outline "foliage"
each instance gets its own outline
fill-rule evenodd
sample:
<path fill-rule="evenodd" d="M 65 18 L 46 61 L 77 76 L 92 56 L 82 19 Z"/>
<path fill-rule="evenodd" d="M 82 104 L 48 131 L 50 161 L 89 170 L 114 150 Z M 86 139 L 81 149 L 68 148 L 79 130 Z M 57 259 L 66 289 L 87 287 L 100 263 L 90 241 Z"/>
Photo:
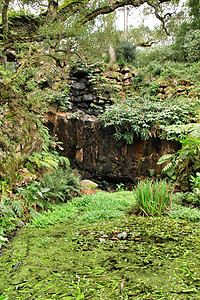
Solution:
<path fill-rule="evenodd" d="M 34 226 L 39 227 L 44 227 L 53 224 L 64 222 L 69 218 L 73 218 L 76 213 L 76 219 L 78 223 L 93 223 L 99 220 L 108 220 L 122 216 L 125 212 L 128 207 L 130 207 L 133 202 L 133 193 L 129 192 L 119 191 L 120 192 L 113 193 L 99 192 L 94 195 L 85 195 L 81 197 L 75 198 L 72 201 L 62 205 L 55 205 L 53 211 L 49 211 L 44 213 L 36 218 L 32 219 L 31 222 Z"/>
<path fill-rule="evenodd" d="M 54 202 L 62 201 L 64 202 L 69 199 L 73 196 L 80 194 L 80 189 L 81 187 L 79 178 L 74 175 L 69 167 L 68 166 L 65 170 L 60 167 L 58 168 L 53 170 L 46 173 L 41 176 L 40 181 L 41 185 L 46 191 L 45 195 L 45 199 L 48 201 L 50 200 Z"/>
<path fill-rule="evenodd" d="M 56 107 L 58 109 L 59 107 L 62 111 L 66 111 L 70 109 L 71 108 L 70 97 L 68 92 L 64 91 L 65 92 L 60 92 L 56 94 L 49 96 L 48 99 L 49 104 Z"/>
<path fill-rule="evenodd" d="M 195 29 L 197 30 L 191 30 L 186 34 L 185 39 L 184 50 L 185 48 L 186 56 L 187 60 L 191 62 L 199 61 L 200 59 L 200 29 Z"/>
<path fill-rule="evenodd" d="M 199 193 L 195 192 L 197 191 L 194 191 L 190 192 L 185 192 L 182 198 L 182 201 L 184 205 L 189 206 L 196 207 L 200 208 L 200 197 Z"/>
<path fill-rule="evenodd" d="M 159 63 L 155 62 L 151 62 L 148 66 L 148 70 L 152 75 L 157 76 L 155 75 L 160 75 L 162 73 L 163 69 L 163 68 Z"/>
<path fill-rule="evenodd" d="M 169 210 L 171 206 L 171 202 L 170 197 L 172 193 L 171 186 L 169 185 L 164 181 L 140 181 L 137 186 L 136 186 L 134 191 L 134 195 L 136 202 L 137 207 L 141 215 L 142 214 L 148 216 L 153 216 L 163 214 L 167 212 L 167 210 Z"/>
<path fill-rule="evenodd" d="M 164 155 L 159 159 L 158 164 L 166 163 L 162 171 L 165 174 L 171 179 L 175 181 L 176 180 L 179 185 L 181 184 L 182 189 L 186 190 L 190 189 L 190 174 L 195 174 L 199 170 L 200 164 L 200 155 L 199 157 L 200 149 L 200 124 L 190 124 L 186 125 L 176 126 L 171 126 L 165 130 L 170 134 L 175 133 L 181 135 L 182 138 L 178 139 L 182 146 L 180 150 L 173 154 Z M 195 180 L 193 175 L 192 179 Z"/>
<path fill-rule="evenodd" d="M 24 205 L 26 208 L 27 209 L 31 209 L 31 207 L 34 207 L 36 210 L 36 206 L 37 207 L 44 209 L 45 203 L 44 199 L 45 195 L 49 190 L 48 188 L 43 188 L 40 183 L 41 182 L 34 181 L 36 182 L 28 183 L 25 188 L 21 187 L 17 189 L 20 196 L 24 199 L 25 203 Z"/>
<path fill-rule="evenodd" d="M 196 177 L 192 176 L 192 175 L 190 176 L 191 178 L 193 192 L 195 192 L 200 195 L 200 174 L 198 171 L 196 174 Z"/>
<path fill-rule="evenodd" d="M 142 139 L 147 139 L 151 136 L 159 136 L 162 130 L 166 126 L 173 124 L 182 124 L 187 123 L 190 117 L 195 114 L 194 108 L 192 103 L 188 104 L 180 101 L 172 102 L 163 101 L 157 102 L 150 98 L 144 98 L 137 97 L 133 98 L 130 98 L 122 102 L 117 102 L 111 106 L 107 108 L 104 113 L 100 118 L 104 123 L 104 127 L 111 126 L 115 126 L 116 131 L 115 136 L 116 140 L 124 139 L 129 144 L 133 143 L 134 135 Z"/>
<path fill-rule="evenodd" d="M 19 223 L 20 219 L 18 218 L 21 217 L 24 211 L 23 205 L 22 201 L 19 200 L 17 196 L 12 197 L 4 193 L 2 197 L 1 196 L 0 207 L 0 244 L 2 244 L 8 241 L 8 239 L 4 237 L 5 233 L 9 232 L 15 228 Z"/>
<path fill-rule="evenodd" d="M 156 82 L 154 81 L 149 84 L 149 88 L 150 94 L 151 96 L 156 95 L 159 89 L 159 84 Z"/>
<path fill-rule="evenodd" d="M 120 66 L 124 66 L 126 63 L 130 63 L 129 64 L 133 63 L 136 58 L 136 46 L 134 46 L 131 42 L 125 41 L 118 45 L 115 50 L 116 52 L 117 62 L 118 62 Z"/>

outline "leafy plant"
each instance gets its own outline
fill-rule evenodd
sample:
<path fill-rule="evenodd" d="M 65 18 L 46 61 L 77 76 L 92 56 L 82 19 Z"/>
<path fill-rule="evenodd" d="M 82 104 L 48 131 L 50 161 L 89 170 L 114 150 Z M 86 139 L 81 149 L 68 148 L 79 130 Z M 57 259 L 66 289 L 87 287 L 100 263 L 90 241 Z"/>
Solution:
<path fill-rule="evenodd" d="M 0 225 L 1 223 L 0 232 L 0 244 L 2 241 L 2 243 L 7 241 L 7 238 L 4 237 L 4 234 L 14 229 L 18 223 L 19 222 L 19 218 L 22 214 L 24 210 L 21 200 L 20 202 L 17 196 L 9 196 L 4 192 L 1 198 L 0 205 Z"/>
<path fill-rule="evenodd" d="M 60 92 L 56 94 L 49 96 L 48 99 L 47 99 L 50 104 L 57 107 L 57 108 L 61 108 L 63 110 L 61 111 L 66 111 L 70 109 L 71 107 L 69 92 L 67 91 L 68 92 L 62 91 L 64 92 Z"/>
<path fill-rule="evenodd" d="M 136 46 L 131 43 L 132 42 L 125 41 L 116 47 L 115 52 L 116 50 L 116 55 L 118 63 L 123 66 L 126 63 L 133 63 L 133 62 L 136 58 Z"/>
<path fill-rule="evenodd" d="M 200 159 L 199 155 L 200 151 L 200 128 L 199 124 L 187 124 L 189 125 L 175 126 L 171 126 L 165 130 L 170 134 L 175 132 L 182 136 L 182 138 L 178 139 L 182 146 L 180 150 L 175 153 L 162 156 L 158 161 L 158 165 L 166 163 L 162 171 L 166 175 L 171 179 L 177 182 L 182 185 L 182 188 L 186 190 L 190 189 L 190 174 L 195 173 L 200 167 Z M 192 176 L 193 180 L 196 179 Z M 198 178 L 197 181 L 198 183 Z"/>
<path fill-rule="evenodd" d="M 35 182 L 29 183 L 28 184 L 25 188 L 21 187 L 17 189 L 20 196 L 23 197 L 24 201 L 25 201 L 24 206 L 24 207 L 29 209 L 33 206 L 36 210 L 36 206 L 38 206 L 42 208 L 44 208 L 45 197 L 46 193 L 50 190 L 47 188 L 43 188 L 40 183 L 41 182 L 36 181 Z"/>
<path fill-rule="evenodd" d="M 170 185 L 165 182 L 167 181 L 140 181 L 136 187 L 134 191 L 134 196 L 136 200 L 136 204 L 138 209 L 140 213 L 147 216 L 151 216 L 160 215 L 166 213 L 168 209 L 169 210 L 171 206 L 171 202 L 170 197 L 172 193 L 172 190 Z"/>
<path fill-rule="evenodd" d="M 180 101 L 175 103 L 164 101 L 155 102 L 152 98 L 144 98 L 136 97 L 134 98 L 129 98 L 126 100 L 121 102 L 117 102 L 111 106 L 106 108 L 105 112 L 99 117 L 104 123 L 104 127 L 110 126 L 114 126 L 116 130 L 115 137 L 117 140 L 122 139 L 126 140 L 127 143 L 132 144 L 135 136 L 145 140 L 152 136 L 156 137 L 161 135 L 161 132 L 165 136 L 164 128 L 169 125 L 174 124 L 183 124 L 187 123 L 191 116 L 195 114 L 194 108 L 192 104 L 186 104 Z"/>
<path fill-rule="evenodd" d="M 159 88 L 159 84 L 158 83 L 154 81 L 155 82 L 151 82 L 149 86 L 149 89 L 150 95 L 154 95 L 158 92 Z"/>
<path fill-rule="evenodd" d="M 159 64 L 157 62 L 153 62 L 149 64 L 148 67 L 148 71 L 151 72 L 152 75 L 157 76 L 155 75 L 160 75 L 162 73 L 163 69 L 163 67 Z"/>
<path fill-rule="evenodd" d="M 196 177 L 192 176 L 192 175 L 190 176 L 191 178 L 193 192 L 194 192 L 199 195 L 200 195 L 200 174 L 198 171 L 196 174 Z"/>
<path fill-rule="evenodd" d="M 47 150 L 49 149 L 45 147 L 45 149 L 39 153 L 35 152 L 32 153 L 32 155 L 28 157 L 28 160 L 33 163 L 38 167 L 36 168 L 40 168 L 44 167 L 46 169 L 50 169 L 55 168 L 56 170 L 59 166 L 63 166 L 67 168 L 68 168 L 70 164 L 68 159 L 65 157 L 61 156 L 56 152 L 55 151 L 52 153 Z"/>
<path fill-rule="evenodd" d="M 80 193 L 80 189 L 81 187 L 79 178 L 74 175 L 69 167 L 65 169 L 65 170 L 60 167 L 56 169 L 54 169 L 44 174 L 40 179 L 41 186 L 45 189 L 46 189 L 45 196 L 46 200 L 50 200 L 54 202 L 63 201 L 63 202 L 71 198 L 71 197 Z"/>

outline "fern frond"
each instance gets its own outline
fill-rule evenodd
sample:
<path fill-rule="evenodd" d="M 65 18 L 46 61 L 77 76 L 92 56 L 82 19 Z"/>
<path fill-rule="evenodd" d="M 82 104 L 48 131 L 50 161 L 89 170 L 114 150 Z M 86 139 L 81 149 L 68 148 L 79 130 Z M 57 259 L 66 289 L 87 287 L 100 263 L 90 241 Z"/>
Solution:
<path fill-rule="evenodd" d="M 11 202 L 11 206 L 14 211 L 16 212 L 19 217 L 21 217 L 24 211 L 23 205 L 17 200 L 15 200 Z"/>
<path fill-rule="evenodd" d="M 168 161 L 173 159 L 174 158 L 174 154 L 167 154 L 162 156 L 161 156 L 158 161 L 157 164 L 160 165 Z"/>

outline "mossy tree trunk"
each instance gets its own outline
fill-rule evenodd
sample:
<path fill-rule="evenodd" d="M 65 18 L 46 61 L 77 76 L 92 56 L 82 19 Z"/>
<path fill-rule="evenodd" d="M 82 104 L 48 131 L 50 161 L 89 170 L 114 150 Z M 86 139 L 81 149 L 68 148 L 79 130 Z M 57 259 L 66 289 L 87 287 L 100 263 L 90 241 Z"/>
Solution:
<path fill-rule="evenodd" d="M 3 1 L 2 14 L 2 22 L 3 36 L 3 40 L 6 42 L 8 38 L 8 16 L 7 18 L 8 11 L 10 0 L 5 0 Z"/>

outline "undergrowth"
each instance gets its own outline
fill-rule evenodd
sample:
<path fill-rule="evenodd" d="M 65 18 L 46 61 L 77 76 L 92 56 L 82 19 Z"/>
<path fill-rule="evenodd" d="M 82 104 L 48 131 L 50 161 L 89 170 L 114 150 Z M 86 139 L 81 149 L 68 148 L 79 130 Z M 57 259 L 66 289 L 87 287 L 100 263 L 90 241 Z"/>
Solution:
<path fill-rule="evenodd" d="M 81 197 L 75 198 L 71 201 L 63 204 L 58 204 L 53 206 L 52 209 L 36 216 L 36 217 L 31 219 L 31 226 L 38 227 L 42 228 L 51 225 L 55 225 L 60 223 L 64 223 L 68 220 L 73 219 L 74 223 L 81 224 L 94 223 L 102 220 L 107 221 L 114 219 L 117 219 L 125 215 L 130 214 L 135 214 L 137 205 L 135 196 L 133 191 L 120 191 L 115 193 L 99 192 L 94 195 L 85 195 Z M 173 199 L 172 207 L 166 213 L 172 218 L 179 218 L 194 221 L 200 219 L 200 211 L 197 209 L 183 207 L 179 204 L 177 204 Z M 166 209 L 165 204 L 162 208 Z"/>
<path fill-rule="evenodd" d="M 144 98 L 136 97 L 134 98 L 129 98 L 121 102 L 117 102 L 107 108 L 104 113 L 100 118 L 103 122 L 105 127 L 110 126 L 114 126 L 116 130 L 115 137 L 117 140 L 124 139 L 128 144 L 132 144 L 135 137 L 145 140 L 149 139 L 151 137 L 162 136 L 166 135 L 163 129 L 167 126 L 175 124 L 179 125 L 188 123 L 190 119 L 195 118 L 195 113 L 194 104 L 191 102 L 186 103 L 186 102 L 175 100 L 177 101 L 161 101 L 157 102 L 152 98 Z"/>
<path fill-rule="evenodd" d="M 133 203 L 133 192 L 123 192 L 109 193 L 103 192 L 99 192 L 94 195 L 85 195 L 81 197 L 75 198 L 70 202 L 54 206 L 53 212 L 49 211 L 45 212 L 39 216 L 31 220 L 32 224 L 37 227 L 44 227 L 46 226 L 64 222 L 69 218 L 74 218 L 76 214 L 76 223 L 93 223 L 99 220 L 109 220 L 113 218 L 117 218 L 123 215 L 128 207 Z"/>

